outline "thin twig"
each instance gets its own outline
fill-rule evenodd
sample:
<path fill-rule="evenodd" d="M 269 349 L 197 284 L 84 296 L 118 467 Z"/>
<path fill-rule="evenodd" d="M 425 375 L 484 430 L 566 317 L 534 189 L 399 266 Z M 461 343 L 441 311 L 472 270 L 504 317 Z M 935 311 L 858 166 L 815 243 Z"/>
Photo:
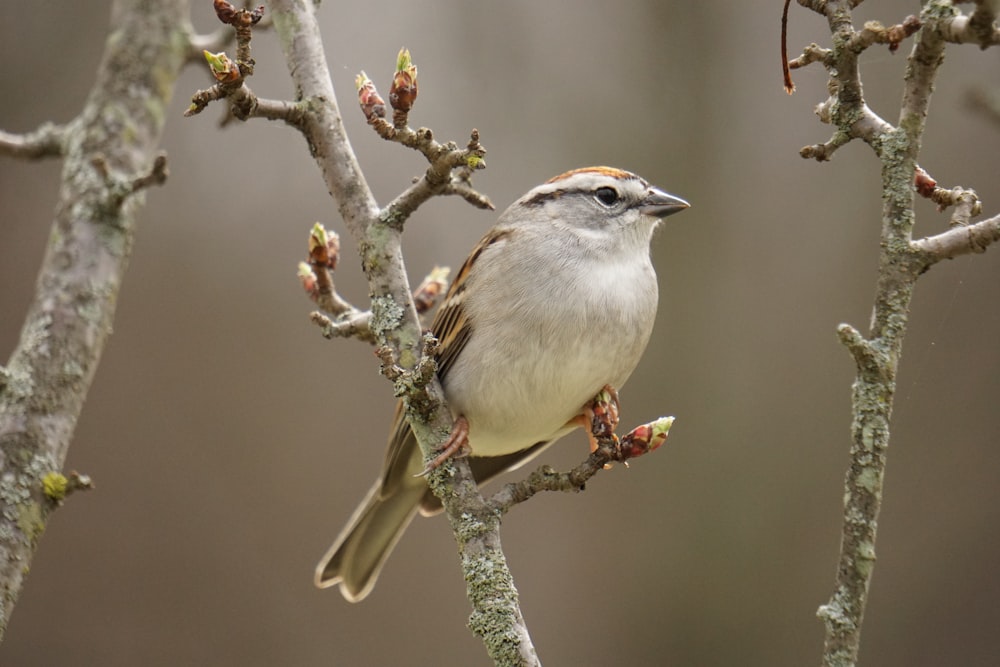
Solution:
<path fill-rule="evenodd" d="M 14 157 L 30 159 L 38 159 L 48 157 L 58 157 L 64 154 L 64 141 L 72 125 L 58 125 L 46 122 L 33 131 L 25 134 L 17 134 L 0 131 L 0 155 L 6 155 Z"/>
<path fill-rule="evenodd" d="M 991 218 L 966 226 L 956 226 L 945 232 L 914 241 L 912 245 L 915 250 L 925 255 L 928 267 L 942 260 L 955 258 L 965 254 L 982 253 L 992 244 L 1000 241 L 1000 214 Z"/>
<path fill-rule="evenodd" d="M 365 311 L 342 315 L 335 320 L 331 319 L 322 313 L 315 311 L 310 314 L 311 321 L 319 327 L 323 336 L 327 338 L 355 338 L 373 344 L 377 341 L 371 331 L 371 311 Z"/>

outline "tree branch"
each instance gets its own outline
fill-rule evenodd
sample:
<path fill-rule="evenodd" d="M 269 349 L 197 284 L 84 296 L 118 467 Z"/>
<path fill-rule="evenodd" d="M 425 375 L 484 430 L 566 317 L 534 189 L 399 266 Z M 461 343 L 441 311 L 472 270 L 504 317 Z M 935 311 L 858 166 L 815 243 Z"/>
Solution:
<path fill-rule="evenodd" d="M 874 568 L 877 522 L 880 510 L 896 376 L 914 287 L 919 276 L 938 260 L 982 250 L 1000 237 L 1000 220 L 996 218 L 966 226 L 982 207 L 973 191 L 962 188 L 942 189 L 917 163 L 935 77 L 942 62 L 946 42 L 975 42 L 984 47 L 996 43 L 992 1 L 980 1 L 972 17 L 963 16 L 948 0 L 927 0 L 919 20 L 912 17 L 888 29 L 871 21 L 859 32 L 853 28 L 851 10 L 858 3 L 847 0 L 799 0 L 800 4 L 826 16 L 832 37 L 832 49 L 809 46 L 795 62 L 796 67 L 821 61 L 830 74 L 830 97 L 816 109 L 822 121 L 834 124 L 838 130 L 829 141 L 802 149 L 802 156 L 826 161 L 838 147 L 857 137 L 870 146 L 882 162 L 883 205 L 878 277 L 872 320 L 867 338 L 851 325 L 841 324 L 837 333 L 854 358 L 858 370 L 852 391 L 851 463 L 845 478 L 844 517 L 835 591 L 829 601 L 817 610 L 826 625 L 823 665 L 841 667 L 856 664 L 871 577 Z M 908 61 L 898 127 L 886 122 L 866 105 L 862 93 L 858 54 L 875 43 L 888 43 L 891 50 L 919 27 Z M 952 229 L 942 234 L 911 242 L 914 221 L 914 188 L 943 207 L 955 206 Z"/>
<path fill-rule="evenodd" d="M 952 259 L 966 254 L 979 253 L 985 252 L 988 246 L 1000 240 L 1000 215 L 966 226 L 956 226 L 945 232 L 914 241 L 912 245 L 915 250 L 925 255 L 925 261 L 928 268 L 935 263 L 947 259 Z"/>
<path fill-rule="evenodd" d="M 996 19 L 996 3 L 991 0 L 976 0 L 976 7 L 971 16 L 958 13 L 942 20 L 937 24 L 936 29 L 942 39 L 948 42 L 958 44 L 978 44 L 982 50 L 1000 43 L 1000 30 L 995 23 Z"/>
<path fill-rule="evenodd" d="M 19 142 L 4 134 L 4 146 L 28 156 L 65 155 L 62 182 L 51 235 L 21 336 L 0 379 L 0 587 L 0 636 L 6 628 L 48 517 L 69 491 L 90 485 L 84 476 L 60 473 L 81 410 L 111 328 L 118 292 L 129 258 L 138 215 L 143 202 L 141 190 L 166 178 L 165 159 L 156 155 L 173 86 L 185 61 L 185 48 L 174 38 L 176 27 L 187 18 L 187 0 L 138 3 L 117 0 L 112 11 L 113 23 L 93 89 L 80 115 L 68 127 L 44 126 Z M 130 141 L 120 140 L 126 131 Z"/>
<path fill-rule="evenodd" d="M 467 167 L 470 163 L 475 164 L 477 169 L 485 167 L 485 163 L 481 159 L 484 151 L 479 143 L 479 132 L 473 129 L 467 148 L 460 152 L 454 144 L 441 145 L 431 139 L 431 131 L 426 128 L 415 131 L 414 136 L 422 136 L 425 140 L 415 145 L 403 144 L 420 150 L 431 163 L 424 175 L 386 206 L 385 215 L 388 220 L 403 220 L 410 216 L 419 206 L 436 195 L 458 195 L 477 208 L 493 210 L 494 206 L 488 198 L 471 187 L 470 179 L 473 167 Z M 465 167 L 457 176 L 452 176 L 453 169 Z"/>
<path fill-rule="evenodd" d="M 313 4 L 302 0 L 272 0 L 274 22 L 304 114 L 300 126 L 348 230 L 358 245 L 372 300 L 369 327 L 379 346 L 388 349 L 396 366 L 412 372 L 423 360 L 423 338 L 417 312 L 413 303 L 401 253 L 402 221 L 409 212 L 401 207 L 380 210 L 362 174 L 345 131 L 330 78 Z M 492 658 L 500 665 L 534 665 L 539 663 L 517 603 L 517 594 L 499 543 L 499 517 L 487 509 L 466 460 L 447 461 L 428 476 L 429 487 L 441 499 L 459 543 L 462 566 L 473 611 L 469 626 L 483 639 Z M 399 383 L 408 419 L 426 460 L 451 430 L 452 418 L 436 375 L 426 381 Z M 450 179 L 436 185 L 444 191 Z"/>
<path fill-rule="evenodd" d="M 50 123 L 44 123 L 35 131 L 21 135 L 0 131 L 0 155 L 29 159 L 38 159 L 46 157 L 58 157 L 63 155 L 65 151 L 64 143 L 71 125 L 57 125 Z"/>
<path fill-rule="evenodd" d="M 591 433 L 595 439 L 595 447 L 588 458 L 570 471 L 560 473 L 548 466 L 542 466 L 521 481 L 507 484 L 494 494 L 487 502 L 498 514 L 504 514 L 515 505 L 526 501 L 541 491 L 574 492 L 583 491 L 587 481 L 600 471 L 609 468 L 611 462 L 620 462 L 628 467 L 628 460 L 656 450 L 666 439 L 674 417 L 665 417 L 635 428 L 619 440 L 614 433 L 614 427 L 602 423 L 602 414 L 594 414 L 591 426 Z"/>

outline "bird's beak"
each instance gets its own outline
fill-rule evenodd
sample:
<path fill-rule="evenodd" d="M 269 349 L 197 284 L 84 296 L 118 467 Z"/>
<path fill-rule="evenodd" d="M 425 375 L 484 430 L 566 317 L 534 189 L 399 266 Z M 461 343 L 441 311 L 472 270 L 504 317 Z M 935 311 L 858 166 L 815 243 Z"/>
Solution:
<path fill-rule="evenodd" d="M 657 189 L 653 188 L 639 206 L 639 209 L 642 214 L 656 217 L 663 218 L 691 207 L 689 203 L 682 199 Z"/>

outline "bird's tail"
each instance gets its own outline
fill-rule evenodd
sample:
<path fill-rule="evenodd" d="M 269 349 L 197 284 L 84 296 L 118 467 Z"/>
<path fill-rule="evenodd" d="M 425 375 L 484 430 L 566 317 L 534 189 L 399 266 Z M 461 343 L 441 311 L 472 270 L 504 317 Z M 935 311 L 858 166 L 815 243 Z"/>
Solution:
<path fill-rule="evenodd" d="M 382 482 L 380 478 L 373 486 L 335 542 L 316 567 L 315 584 L 323 589 L 340 583 L 341 592 L 348 601 L 355 602 L 364 599 L 372 589 L 385 561 L 411 521 L 428 489 L 423 479 L 414 479 L 409 483 L 396 485 L 391 495 L 382 498 Z"/>

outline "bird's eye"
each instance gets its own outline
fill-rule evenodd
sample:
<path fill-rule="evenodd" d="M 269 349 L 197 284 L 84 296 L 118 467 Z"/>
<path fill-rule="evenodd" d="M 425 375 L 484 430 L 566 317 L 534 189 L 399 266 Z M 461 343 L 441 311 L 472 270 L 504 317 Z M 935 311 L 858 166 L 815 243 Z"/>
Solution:
<path fill-rule="evenodd" d="M 602 205 L 610 207 L 615 204 L 619 199 L 619 194 L 613 187 L 600 187 L 595 192 L 595 196 Z"/>

